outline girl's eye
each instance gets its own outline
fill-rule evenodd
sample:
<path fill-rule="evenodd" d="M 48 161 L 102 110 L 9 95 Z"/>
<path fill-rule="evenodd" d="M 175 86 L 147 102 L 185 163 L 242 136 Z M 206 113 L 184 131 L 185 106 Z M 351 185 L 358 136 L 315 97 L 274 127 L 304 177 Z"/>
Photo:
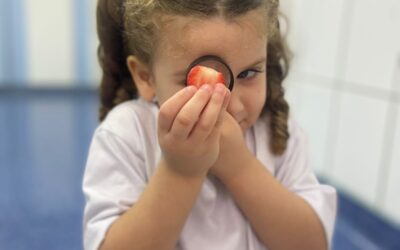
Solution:
<path fill-rule="evenodd" d="M 250 78 L 254 77 L 256 74 L 261 72 L 260 70 L 252 69 L 250 70 L 246 70 L 240 73 L 237 77 L 237 78 L 241 79 Z"/>

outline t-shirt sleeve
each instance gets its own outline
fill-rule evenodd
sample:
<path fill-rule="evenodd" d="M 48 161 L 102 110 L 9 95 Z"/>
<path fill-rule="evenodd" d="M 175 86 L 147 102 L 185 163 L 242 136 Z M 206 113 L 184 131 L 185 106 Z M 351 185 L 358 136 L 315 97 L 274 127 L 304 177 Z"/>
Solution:
<path fill-rule="evenodd" d="M 290 137 L 286 151 L 282 157 L 278 169 L 277 167 L 276 177 L 280 182 L 292 192 L 303 198 L 314 210 L 318 216 L 324 228 L 327 237 L 329 248 L 331 244 L 334 229 L 337 205 L 337 200 L 336 191 L 333 187 L 319 183 L 309 164 L 309 156 L 307 139 L 302 129 L 296 124 L 296 123 L 292 122 L 289 125 Z"/>
<path fill-rule="evenodd" d="M 98 249 L 104 238 L 109 227 L 121 214 L 132 206 L 144 190 L 146 183 L 145 169 L 143 156 L 140 152 L 140 147 L 133 142 L 128 143 L 117 135 L 106 129 L 100 127 L 95 131 L 90 148 L 83 180 L 83 191 L 85 196 L 86 202 L 84 213 L 84 249 L 89 250 Z"/>

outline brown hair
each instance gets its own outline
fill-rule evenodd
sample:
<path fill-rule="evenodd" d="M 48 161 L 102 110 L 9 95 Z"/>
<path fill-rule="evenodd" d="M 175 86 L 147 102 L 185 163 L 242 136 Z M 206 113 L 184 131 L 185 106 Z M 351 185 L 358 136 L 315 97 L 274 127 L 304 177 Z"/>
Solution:
<path fill-rule="evenodd" d="M 144 62 L 150 65 L 154 51 L 156 50 L 159 32 L 156 32 L 158 27 L 155 20 L 156 14 L 163 14 L 187 16 L 207 17 L 221 15 L 227 18 L 234 18 L 260 7 L 265 7 L 269 22 L 268 27 L 269 33 L 267 49 L 268 53 L 267 71 L 268 97 L 262 113 L 270 113 L 271 147 L 272 153 L 281 154 L 285 151 L 289 136 L 287 123 L 288 119 L 289 107 L 284 97 L 284 91 L 282 83 L 287 74 L 289 66 L 289 59 L 286 45 L 280 31 L 278 16 L 279 0 L 98 0 L 97 13 L 97 29 L 100 42 L 98 49 L 98 56 L 103 73 L 100 89 L 100 99 L 101 103 L 99 119 L 103 120 L 111 109 L 118 104 L 137 97 L 137 90 L 126 65 L 126 59 L 128 55 L 134 55 Z"/>

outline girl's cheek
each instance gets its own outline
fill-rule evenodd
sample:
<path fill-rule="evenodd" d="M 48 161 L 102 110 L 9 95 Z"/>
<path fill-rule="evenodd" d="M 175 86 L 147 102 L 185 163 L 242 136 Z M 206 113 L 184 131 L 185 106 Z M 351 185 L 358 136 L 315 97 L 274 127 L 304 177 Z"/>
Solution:
<path fill-rule="evenodd" d="M 166 86 L 166 87 L 161 89 L 157 91 L 156 96 L 157 94 L 157 99 L 160 105 L 162 105 L 162 104 L 173 96 L 180 90 L 184 88 L 184 86 L 180 86 L 170 85 L 171 86 Z"/>
<path fill-rule="evenodd" d="M 266 84 L 264 83 L 260 84 L 255 85 L 255 89 L 253 90 L 254 98 L 257 101 L 253 102 L 258 106 L 256 107 L 254 107 L 258 110 L 260 110 L 263 108 L 266 101 L 266 93 L 267 89 L 266 88 Z"/>

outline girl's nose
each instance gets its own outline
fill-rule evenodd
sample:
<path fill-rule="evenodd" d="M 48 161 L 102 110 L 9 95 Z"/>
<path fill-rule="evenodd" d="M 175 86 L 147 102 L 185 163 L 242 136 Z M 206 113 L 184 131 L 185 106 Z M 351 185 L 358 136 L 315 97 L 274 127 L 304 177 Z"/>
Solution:
<path fill-rule="evenodd" d="M 231 94 L 229 105 L 228 104 L 227 111 L 238 121 L 239 121 L 243 118 L 241 117 L 244 112 L 244 106 L 239 95 L 238 95 L 237 91 L 232 91 Z"/>

